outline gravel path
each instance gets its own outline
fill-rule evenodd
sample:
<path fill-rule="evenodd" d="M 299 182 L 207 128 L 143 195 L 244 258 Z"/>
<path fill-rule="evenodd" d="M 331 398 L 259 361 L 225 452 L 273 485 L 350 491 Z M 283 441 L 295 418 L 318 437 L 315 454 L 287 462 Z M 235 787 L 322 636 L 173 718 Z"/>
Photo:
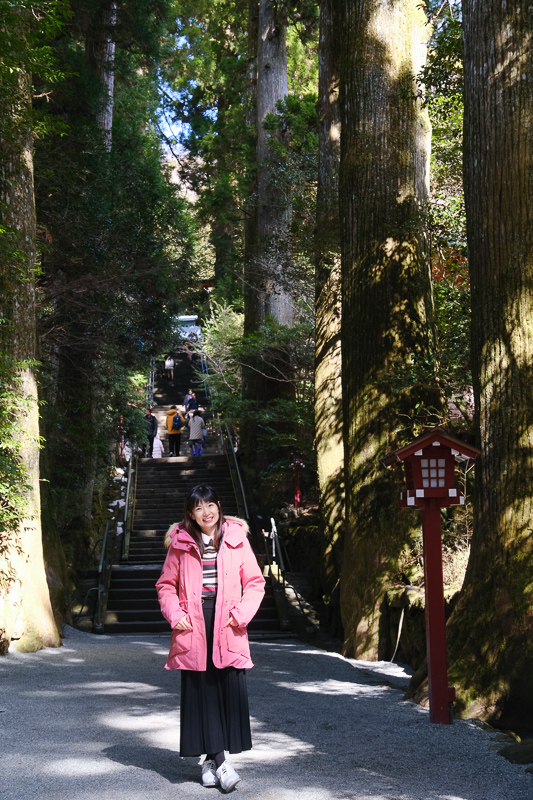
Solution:
<path fill-rule="evenodd" d="M 232 796 L 266 800 L 533 800 L 533 775 L 497 755 L 494 733 L 462 720 L 448 726 L 430 724 L 427 711 L 401 698 L 409 675 L 395 664 L 356 662 L 293 640 L 252 642 L 252 656 L 256 665 L 248 674 L 254 750 L 230 758 L 243 779 Z M 63 647 L 32 654 L 11 653 L 0 660 L 0 793 L 1 800 L 96 800 L 162 800 L 206 798 L 206 790 L 199 783 L 200 770 L 195 759 L 179 759 L 178 673 L 163 670 L 169 641 L 168 636 L 96 636 L 67 628 Z M 216 798 L 222 793 L 213 788 L 207 797 Z"/>

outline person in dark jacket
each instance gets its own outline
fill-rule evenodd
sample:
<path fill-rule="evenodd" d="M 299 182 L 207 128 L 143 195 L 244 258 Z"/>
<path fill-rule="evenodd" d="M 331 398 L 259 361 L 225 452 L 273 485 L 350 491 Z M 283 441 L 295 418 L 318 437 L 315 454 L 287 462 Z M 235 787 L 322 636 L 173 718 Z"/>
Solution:
<path fill-rule="evenodd" d="M 145 412 L 145 418 L 146 428 L 148 440 L 148 457 L 152 457 L 153 450 L 153 446 L 154 438 L 158 431 L 158 426 L 157 419 L 152 414 L 149 408 Z"/>
<path fill-rule="evenodd" d="M 186 414 L 187 413 L 197 410 L 199 406 L 198 400 L 195 393 L 191 391 L 191 396 L 188 401 L 185 407 Z"/>

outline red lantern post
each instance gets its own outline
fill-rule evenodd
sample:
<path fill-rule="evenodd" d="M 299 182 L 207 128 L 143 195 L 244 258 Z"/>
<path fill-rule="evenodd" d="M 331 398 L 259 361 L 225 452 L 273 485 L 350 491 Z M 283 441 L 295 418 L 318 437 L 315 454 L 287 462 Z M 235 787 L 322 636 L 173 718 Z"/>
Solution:
<path fill-rule="evenodd" d="M 455 697 L 455 688 L 448 686 L 447 669 L 444 596 L 442 561 L 441 526 L 441 508 L 464 503 L 464 495 L 454 486 L 454 473 L 455 461 L 475 458 L 480 452 L 477 448 L 467 445 L 445 433 L 443 429 L 437 426 L 416 439 L 410 444 L 388 455 L 382 462 L 386 467 L 398 462 L 404 462 L 406 485 L 406 491 L 402 493 L 398 506 L 421 508 L 422 514 L 425 596 L 426 637 L 429 688 L 430 721 L 446 725 L 451 723 L 451 707 Z"/>

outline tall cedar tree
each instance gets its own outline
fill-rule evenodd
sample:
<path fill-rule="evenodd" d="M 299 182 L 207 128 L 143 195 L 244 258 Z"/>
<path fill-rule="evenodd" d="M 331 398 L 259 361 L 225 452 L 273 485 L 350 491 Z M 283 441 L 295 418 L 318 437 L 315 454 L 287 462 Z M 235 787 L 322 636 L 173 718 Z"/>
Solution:
<path fill-rule="evenodd" d="M 430 133 L 428 119 L 416 97 L 414 79 L 425 61 L 428 27 L 418 0 L 401 0 L 392 4 L 386 0 L 342 0 L 339 10 L 341 14 L 341 150 L 340 183 L 342 267 L 342 364 L 346 491 L 346 523 L 341 582 L 341 609 L 345 635 L 345 653 L 371 659 L 382 655 L 379 645 L 380 606 L 402 550 L 409 543 L 413 532 L 411 516 L 396 509 L 399 486 L 380 464 L 380 457 L 412 436 L 416 405 L 435 403 L 437 395 L 433 382 L 419 379 L 417 366 L 430 356 L 433 348 L 432 303 L 425 223 Z"/>
<path fill-rule="evenodd" d="M 316 249 L 315 352 L 315 441 L 321 513 L 324 524 L 326 554 L 324 584 L 330 591 L 336 583 L 340 568 L 339 560 L 344 524 L 344 489 L 343 466 L 341 358 L 341 303 L 340 238 L 338 190 L 340 147 L 339 69 L 338 25 L 334 16 L 338 6 L 333 0 L 322 0 L 320 7 L 319 82 L 318 116 L 319 120 L 319 150 L 315 245 Z"/>
<path fill-rule="evenodd" d="M 460 600 L 451 620 L 448 637 L 450 645 L 450 678 L 459 691 L 459 702 L 464 714 L 488 717 L 510 727 L 532 726 L 533 716 L 533 543 L 531 528 L 533 513 L 533 405 L 531 401 L 533 352 L 533 141 L 529 123 L 533 114 L 533 54 L 531 48 L 533 7 L 513 2 L 463 0 L 465 71 L 465 142 L 464 175 L 469 263 L 472 295 L 472 356 L 477 434 L 482 453 L 476 463 L 475 517 L 470 559 Z"/>
<path fill-rule="evenodd" d="M 276 183 L 273 172 L 273 152 L 269 147 L 270 134 L 265 130 L 264 124 L 268 115 L 276 112 L 277 103 L 288 95 L 286 35 L 287 31 L 287 20 L 284 9 L 271 0 L 259 0 L 258 8 L 250 4 L 249 32 L 254 33 L 249 42 L 251 47 L 257 46 L 256 60 L 250 52 L 249 64 L 256 63 L 255 108 L 256 157 L 257 177 L 253 199 L 247 206 L 254 219 L 244 230 L 254 238 L 245 244 L 246 258 L 244 281 L 244 335 L 258 332 L 269 315 L 279 324 L 289 326 L 294 322 L 293 304 L 286 277 L 289 254 L 290 207 L 285 188 Z M 278 399 L 287 393 L 288 382 L 279 377 L 292 369 L 290 363 L 280 363 L 280 353 L 274 348 L 243 374 L 243 398 L 259 408 L 266 402 Z M 257 432 L 257 420 L 251 416 L 243 423 L 243 437 L 247 469 L 252 473 L 267 467 L 269 459 L 269 450 L 258 447 Z"/>
<path fill-rule="evenodd" d="M 0 523 L 0 653 L 5 653 L 13 639 L 19 651 L 31 651 L 61 643 L 52 611 L 44 564 L 40 509 L 39 426 L 36 367 L 37 345 L 35 303 L 36 237 L 31 119 L 31 79 L 26 58 L 21 55 L 31 48 L 31 12 L 29 8 L 7 9 L 4 3 L 0 11 L 0 30 L 8 46 L 3 54 L 5 67 L 0 74 L 0 94 L 2 110 L 0 120 L 0 182 L 2 221 L 1 232 L 13 245 L 10 253 L 2 246 L 3 263 L 7 267 L 0 284 L 0 341 L 3 378 L 17 387 L 25 401 L 15 429 L 15 441 L 2 448 L 4 453 L 21 463 L 27 499 L 18 530 L 13 532 Z M 7 511 L 6 476 L 1 474 L 2 512 Z M 4 370 L 11 364 L 13 368 L 11 381 Z"/>

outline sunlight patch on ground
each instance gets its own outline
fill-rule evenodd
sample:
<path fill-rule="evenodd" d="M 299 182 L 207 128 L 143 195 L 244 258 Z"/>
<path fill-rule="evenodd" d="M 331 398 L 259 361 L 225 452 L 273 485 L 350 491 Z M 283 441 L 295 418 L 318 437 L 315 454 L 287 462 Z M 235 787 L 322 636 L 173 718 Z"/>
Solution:
<path fill-rule="evenodd" d="M 268 762 L 277 762 L 287 760 L 304 753 L 309 753 L 315 750 L 314 745 L 279 731 L 274 731 L 267 728 L 266 724 L 251 717 L 251 723 L 253 743 L 253 749 L 239 754 L 238 758 L 239 762 L 259 761 L 263 763 Z"/>
<path fill-rule="evenodd" d="M 329 800 L 334 797 L 330 792 L 318 787 L 308 787 L 307 789 L 291 790 L 283 788 L 278 789 L 274 788 L 261 795 L 261 800 Z"/>
<path fill-rule="evenodd" d="M 174 721 L 171 723 L 167 722 L 165 727 L 160 730 L 148 732 L 142 735 L 143 740 L 152 747 L 167 751 L 174 751 L 177 756 L 179 752 L 179 745 L 180 735 L 179 722 Z"/>
<path fill-rule="evenodd" d="M 133 641 L 130 643 L 136 647 L 142 647 L 150 651 L 154 654 L 164 656 L 165 658 L 169 656 L 168 655 L 170 644 L 170 634 L 161 642 L 156 644 L 153 640 L 143 641 Z"/>
<path fill-rule="evenodd" d="M 273 788 L 261 794 L 255 800 L 339 800 L 339 795 L 331 793 L 328 789 L 316 786 L 307 786 L 296 790 L 292 790 L 284 788 Z M 343 792 L 342 797 L 345 800 L 401 800 L 393 795 L 359 793 L 349 795 Z"/>
<path fill-rule="evenodd" d="M 80 688 L 89 690 L 97 694 L 106 695 L 123 695 L 137 693 L 146 693 L 161 692 L 160 687 L 142 683 L 130 682 L 100 681 L 100 682 L 80 684 Z"/>
<path fill-rule="evenodd" d="M 25 662 L 27 666 L 38 667 L 43 660 L 52 660 L 56 659 L 59 663 L 54 666 L 63 666 L 65 661 L 64 657 L 65 653 L 71 653 L 78 656 L 78 650 L 64 645 L 56 648 L 46 648 L 39 651 L 25 653 L 14 650 L 10 650 L 8 654 L 0 662 L 0 669 L 4 666 L 8 669 L 13 661 Z"/>
<path fill-rule="evenodd" d="M 253 642 L 254 647 L 267 648 L 271 651 L 280 650 L 289 650 L 296 655 L 307 656 L 311 655 L 340 660 L 356 669 L 385 679 L 401 688 L 406 687 L 411 678 L 413 671 L 409 666 L 387 661 L 366 661 L 345 657 L 341 653 L 310 648 L 302 648 L 291 643 L 284 644 L 280 643 L 258 642 Z"/>
<path fill-rule="evenodd" d="M 278 687 L 300 692 L 330 695 L 347 695 L 354 696 L 367 694 L 376 697 L 391 690 L 386 686 L 382 687 L 361 685 L 343 681 L 329 679 L 325 681 L 321 681 L 301 683 L 292 683 L 278 682 L 274 684 Z"/>
<path fill-rule="evenodd" d="M 50 761 L 42 767 L 42 771 L 51 775 L 74 777 L 85 776 L 94 776 L 121 771 L 125 771 L 127 767 L 107 760 L 103 761 L 98 761 L 94 759 L 70 758 L 58 760 Z"/>
<path fill-rule="evenodd" d="M 172 709 L 166 712 L 161 711 L 151 712 L 144 706 L 135 706 L 124 712 L 100 715 L 99 720 L 102 725 L 115 730 L 135 732 L 140 736 L 145 743 L 157 748 L 178 752 L 179 744 L 179 709 Z"/>
<path fill-rule="evenodd" d="M 148 712 L 146 708 L 139 707 L 137 708 L 132 708 L 127 712 L 101 715 L 99 719 L 102 725 L 118 730 L 134 731 L 141 732 L 148 732 L 162 730 L 167 730 L 171 727 L 175 727 L 179 726 L 179 714 L 176 709 L 166 712 L 159 711 L 152 713 Z"/>

